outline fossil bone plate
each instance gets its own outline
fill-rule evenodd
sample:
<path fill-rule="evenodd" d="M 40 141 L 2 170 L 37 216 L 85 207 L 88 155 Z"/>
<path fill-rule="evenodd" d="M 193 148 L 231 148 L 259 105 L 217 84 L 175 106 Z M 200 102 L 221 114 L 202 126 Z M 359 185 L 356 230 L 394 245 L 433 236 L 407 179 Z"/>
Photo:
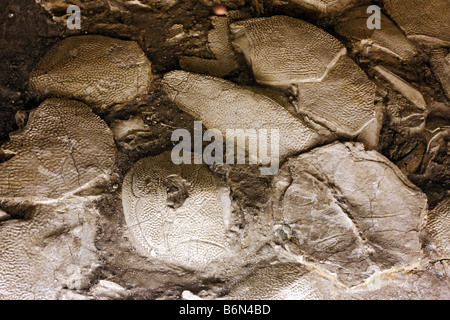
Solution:
<path fill-rule="evenodd" d="M 431 244 L 431 248 L 436 254 L 438 258 L 445 259 L 449 259 L 450 255 L 450 197 L 443 200 L 432 210 L 428 214 L 426 228 L 426 232 L 428 240 Z"/>
<path fill-rule="evenodd" d="M 206 165 L 176 165 L 172 162 L 170 151 L 157 156 L 145 158 L 138 161 L 125 177 L 123 185 L 122 198 L 126 223 L 135 245 L 141 254 L 190 269 L 200 269 L 219 259 L 230 251 L 226 235 L 231 213 L 231 202 L 228 188 L 224 186 L 219 178 L 209 171 Z"/>
<path fill-rule="evenodd" d="M 283 222 L 292 228 L 294 240 L 291 248 L 297 248 L 297 252 L 309 261 L 314 261 L 318 267 L 336 275 L 341 282 L 348 286 L 354 286 L 364 281 L 375 272 L 393 268 L 403 268 L 417 264 L 421 255 L 421 244 L 419 240 L 419 233 L 427 208 L 427 197 L 403 175 L 398 168 L 380 154 L 374 151 L 366 152 L 361 144 L 345 143 L 335 143 L 327 146 L 317 148 L 296 158 L 290 158 L 275 177 L 274 186 L 284 186 L 274 195 L 274 220 Z"/>
<path fill-rule="evenodd" d="M 77 289 L 84 289 L 89 286 L 89 273 L 100 263 L 95 246 L 97 231 L 96 220 L 101 214 L 94 208 L 91 202 L 79 198 L 74 200 L 46 205 L 35 205 L 27 219 L 14 219 L 0 223 L 0 300 L 50 300 L 61 299 L 62 288 Z"/>
<path fill-rule="evenodd" d="M 134 42 L 96 35 L 86 35 L 66 38 L 52 47 L 37 65 L 30 75 L 30 87 L 46 96 L 53 96 L 80 100 L 94 107 L 103 109 L 115 104 L 125 103 L 138 95 L 147 93 L 151 82 L 151 64 L 140 47 Z"/>
<path fill-rule="evenodd" d="M 313 10 L 322 13 L 326 14 L 331 13 L 340 13 L 353 6 L 359 1 L 357 0 L 290 0 L 291 3 L 297 4 L 305 8 Z"/>
<path fill-rule="evenodd" d="M 317 272 L 309 270 L 303 266 L 298 264 L 293 264 L 281 263 L 260 268 L 256 270 L 251 274 L 234 285 L 226 298 L 232 300 L 313 300 L 326 299 L 331 297 L 339 292 L 339 288 L 323 278 L 321 278 Z"/>
<path fill-rule="evenodd" d="M 47 198 L 57 198 L 84 188 L 109 172 L 114 165 L 116 148 L 111 131 L 103 120 L 92 112 L 90 107 L 78 101 L 52 98 L 45 101 L 30 113 L 28 123 L 23 129 L 10 134 L 10 141 L 0 147 L 7 154 L 14 155 L 11 159 L 0 164 L 0 199 L 12 199 L 39 200 Z"/>
<path fill-rule="evenodd" d="M 442 46 L 446 46 L 450 45 L 450 21 L 448 17 L 450 10 L 450 2 L 446 0 L 385 0 L 384 7 L 388 13 L 404 31 L 408 37 L 416 41 L 428 44 L 436 44 Z"/>
<path fill-rule="evenodd" d="M 366 75 L 353 60 L 346 56 L 346 48 L 334 37 L 320 28 L 304 21 L 285 16 L 274 16 L 267 18 L 256 18 L 234 23 L 230 27 L 235 47 L 245 55 L 246 59 L 251 65 L 256 81 L 264 85 L 280 87 L 288 87 L 293 85 L 298 87 L 298 99 L 297 112 L 308 115 L 316 121 L 321 122 L 331 129 L 345 135 L 354 137 L 376 120 L 374 101 L 375 95 L 375 84 L 370 81 Z"/>
<path fill-rule="evenodd" d="M 201 120 L 207 128 L 220 130 L 224 135 L 227 129 L 268 129 L 279 129 L 279 153 L 281 160 L 285 157 L 311 148 L 321 143 L 323 138 L 318 132 L 308 126 L 300 119 L 291 114 L 283 107 L 273 100 L 264 95 L 259 94 L 226 80 L 209 76 L 179 71 L 172 71 L 164 76 L 163 90 L 182 110 Z M 252 158 L 257 158 L 256 154 L 251 154 Z"/>

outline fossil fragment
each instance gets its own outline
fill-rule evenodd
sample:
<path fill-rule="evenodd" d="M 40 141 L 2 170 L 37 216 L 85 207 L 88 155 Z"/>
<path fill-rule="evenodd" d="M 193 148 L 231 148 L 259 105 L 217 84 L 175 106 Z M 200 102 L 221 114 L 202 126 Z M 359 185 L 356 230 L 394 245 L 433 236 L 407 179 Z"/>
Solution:
<path fill-rule="evenodd" d="M 171 152 L 166 152 L 158 156 L 143 159 L 136 163 L 124 179 L 122 198 L 126 223 L 135 245 L 143 255 L 154 258 L 190 269 L 201 269 L 231 252 L 226 237 L 227 229 L 231 214 L 231 204 L 228 188 L 223 185 L 220 180 L 211 173 L 205 165 L 176 165 L 171 161 Z M 180 182 L 178 189 L 183 201 L 173 202 L 173 189 L 168 188 L 168 181 Z"/>
<path fill-rule="evenodd" d="M 241 87 L 233 83 L 219 78 L 180 71 L 172 71 L 164 76 L 163 91 L 182 109 L 186 112 L 201 120 L 206 127 L 220 130 L 224 135 L 227 129 L 240 129 L 244 130 L 251 129 L 279 129 L 279 153 L 281 160 L 285 157 L 311 148 L 322 142 L 323 138 L 314 130 L 308 127 L 299 119 L 292 115 L 280 105 L 266 96 Z M 257 160 L 258 154 L 251 154 L 250 156 Z"/>
<path fill-rule="evenodd" d="M 223 77 L 238 67 L 237 59 L 229 38 L 229 17 L 222 17 L 214 16 L 211 17 L 214 28 L 208 34 L 208 45 L 211 52 L 215 55 L 216 59 L 204 59 L 197 57 L 191 57 L 185 56 L 180 59 L 180 64 L 181 68 L 187 71 L 211 75 L 218 77 Z"/>
<path fill-rule="evenodd" d="M 121 300 L 126 299 L 128 294 L 127 290 L 118 284 L 107 280 L 100 280 L 91 290 L 92 295 L 97 299 L 102 300 Z"/>
<path fill-rule="evenodd" d="M 126 120 L 121 120 L 115 119 L 111 124 L 111 129 L 118 144 L 126 149 L 131 150 L 138 146 L 142 146 L 151 143 L 151 128 L 143 120 L 141 115 L 134 115 L 136 116 L 131 116 Z"/>
<path fill-rule="evenodd" d="M 106 175 L 115 163 L 115 144 L 110 130 L 104 121 L 92 112 L 90 107 L 78 101 L 52 98 L 45 101 L 36 109 L 31 111 L 27 125 L 21 130 L 10 135 L 10 141 L 1 146 L 2 151 L 14 157 L 0 164 L 0 198 L 28 199 L 57 198 L 87 187 L 101 177 Z"/>
<path fill-rule="evenodd" d="M 319 278 L 316 273 L 310 271 L 303 266 L 296 264 L 290 264 L 284 263 L 260 268 L 233 286 L 230 293 L 226 297 L 226 299 L 235 300 L 317 300 L 332 297 L 334 289 L 332 284 L 325 284 L 325 280 Z M 326 292 L 326 297 L 323 292 Z"/>
<path fill-rule="evenodd" d="M 238 50 L 242 51 L 247 59 L 251 64 L 253 72 L 257 81 L 262 84 L 278 86 L 288 86 L 293 83 L 314 81 L 319 82 L 346 52 L 345 47 L 331 35 L 319 28 L 304 21 L 284 16 L 274 16 L 267 18 L 258 18 L 235 22 L 230 25 L 234 45 Z"/>
<path fill-rule="evenodd" d="M 448 13 L 450 10 L 450 2 L 439 0 L 417 0 L 413 1 L 407 0 L 385 0 L 384 7 L 389 15 L 396 21 L 410 39 L 427 44 L 431 44 L 441 46 L 446 46 L 450 45 L 450 22 L 448 18 Z"/>
<path fill-rule="evenodd" d="M 370 15 L 367 11 L 367 6 L 361 6 L 348 11 L 337 26 L 336 31 L 340 34 L 351 39 L 360 47 L 365 51 L 369 46 L 371 51 L 381 51 L 389 54 L 401 60 L 409 60 L 416 55 L 418 52 L 414 44 L 409 40 L 406 37 L 401 30 L 390 21 L 385 15 L 381 14 L 381 29 L 369 29 L 367 26 L 367 21 Z"/>
<path fill-rule="evenodd" d="M 450 126 L 434 127 L 439 123 L 433 123 L 433 119 L 428 119 L 427 127 L 425 131 L 425 136 L 428 143 L 418 172 L 413 173 L 410 177 L 414 183 L 420 186 L 428 186 L 432 180 L 437 190 L 441 189 L 445 193 L 450 187 L 450 159 L 449 155 L 450 145 Z M 432 199 L 435 197 L 434 192 L 428 195 L 432 195 Z M 439 196 L 437 200 L 441 199 Z"/>
<path fill-rule="evenodd" d="M 337 13 L 342 12 L 349 8 L 355 5 L 359 1 L 355 0 L 290 0 L 290 1 L 303 7 L 317 11 L 321 13 Z"/>
<path fill-rule="evenodd" d="M 3 221 L 8 220 L 12 217 L 9 214 L 4 211 L 0 209 L 0 222 Z"/>
<path fill-rule="evenodd" d="M 382 271 L 393 267 L 400 268 L 416 264 L 419 260 L 421 249 L 419 238 L 419 230 L 427 208 L 427 198 L 421 191 L 405 178 L 398 168 L 376 151 L 365 152 L 362 145 L 350 143 L 335 143 L 317 149 L 288 160 L 274 179 L 274 219 L 291 226 L 293 239 L 291 244 L 286 244 L 296 254 L 303 256 L 305 260 L 314 262 L 317 267 L 336 275 L 341 282 L 348 286 L 354 286 L 364 281 L 377 270 Z"/>
<path fill-rule="evenodd" d="M 382 66 L 377 66 L 373 69 L 385 79 L 390 82 L 394 89 L 401 93 L 401 94 L 411 102 L 418 108 L 421 110 L 426 110 L 426 103 L 424 98 L 421 92 L 412 86 L 404 80 L 387 69 Z"/>
<path fill-rule="evenodd" d="M 95 221 L 99 215 L 98 211 L 93 211 L 92 204 L 84 200 L 77 199 L 50 205 L 36 205 L 27 219 L 16 219 L 0 222 L 0 300 L 40 300 L 59 299 L 61 291 L 64 287 L 75 290 L 84 289 L 89 286 L 89 277 L 94 265 L 98 265 L 99 261 L 95 248 L 96 226 Z"/>
<path fill-rule="evenodd" d="M 129 101 L 138 95 L 147 93 L 151 82 L 151 64 L 140 47 L 134 42 L 95 35 L 67 37 L 50 49 L 50 50 L 37 65 L 30 75 L 30 86 L 45 96 L 53 96 L 80 100 L 94 107 L 102 109 Z"/>
<path fill-rule="evenodd" d="M 373 128 L 372 124 L 377 121 L 374 108 L 375 86 L 366 75 L 351 59 L 346 56 L 346 48 L 334 37 L 318 27 L 303 21 L 284 16 L 274 16 L 269 18 L 257 18 L 234 23 L 230 27 L 234 37 L 233 44 L 243 53 L 251 66 L 257 82 L 261 84 L 287 88 L 294 85 L 298 90 L 298 99 L 297 112 L 308 115 L 316 121 L 321 122 L 332 130 L 344 135 L 353 137 L 361 133 L 364 129 Z M 377 136 L 376 128 L 371 135 Z"/>
<path fill-rule="evenodd" d="M 427 218 L 426 229 L 427 236 L 428 240 L 431 244 L 432 250 L 437 254 L 437 258 L 444 259 L 449 259 L 450 255 L 450 197 L 448 197 L 440 202 L 433 210 L 429 211 Z"/>

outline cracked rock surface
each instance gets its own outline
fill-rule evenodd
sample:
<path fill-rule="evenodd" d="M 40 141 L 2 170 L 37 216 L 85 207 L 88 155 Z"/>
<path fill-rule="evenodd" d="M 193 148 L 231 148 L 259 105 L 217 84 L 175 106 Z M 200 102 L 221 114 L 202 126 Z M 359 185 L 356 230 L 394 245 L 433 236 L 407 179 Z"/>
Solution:
<path fill-rule="evenodd" d="M 293 232 L 289 247 L 307 260 L 336 275 L 339 281 L 349 286 L 353 286 L 364 281 L 376 270 L 383 270 L 395 267 L 406 267 L 418 263 L 421 252 L 421 245 L 419 239 L 419 231 L 427 209 L 427 200 L 424 194 L 404 177 L 400 170 L 378 153 L 364 151 L 361 145 L 345 144 L 336 143 L 310 152 L 288 161 L 282 169 L 282 174 L 275 178 L 275 188 L 282 185 L 282 189 L 274 192 L 283 194 L 274 201 L 273 215 L 276 220 L 288 225 Z M 391 208 L 396 208 L 394 213 Z"/>
<path fill-rule="evenodd" d="M 449 241 L 450 139 L 448 0 L 251 0 L 76 0 L 81 12 L 81 29 L 67 29 L 69 0 L 8 0 L 0 2 L 0 219 L 0 299 L 124 300 L 129 299 L 193 300 L 230 299 L 450 299 Z M 170 156 L 178 142 L 172 135 L 176 129 L 184 129 L 183 143 L 209 148 L 212 139 L 198 142 L 197 135 L 221 131 L 225 150 L 228 129 L 269 130 L 259 145 L 249 143 L 244 164 L 211 163 L 175 165 Z M 279 162 L 274 171 L 263 172 L 258 150 L 265 141 L 271 154 L 272 129 L 279 130 Z M 367 30 L 367 6 L 375 4 L 381 8 L 381 30 Z M 228 12 L 217 10 L 216 4 L 226 5 Z M 246 133 L 237 131 L 236 140 L 245 138 Z"/>
<path fill-rule="evenodd" d="M 275 16 L 268 18 L 259 18 L 246 20 L 232 24 L 230 28 L 233 34 L 233 42 L 245 56 L 251 66 L 257 82 L 268 86 L 283 87 L 296 86 L 298 98 L 296 108 L 298 113 L 307 115 L 314 119 L 323 123 L 333 131 L 353 137 L 376 120 L 374 104 L 375 86 L 367 77 L 365 73 L 346 55 L 346 48 L 335 37 L 321 29 L 304 21 L 284 16 Z"/>

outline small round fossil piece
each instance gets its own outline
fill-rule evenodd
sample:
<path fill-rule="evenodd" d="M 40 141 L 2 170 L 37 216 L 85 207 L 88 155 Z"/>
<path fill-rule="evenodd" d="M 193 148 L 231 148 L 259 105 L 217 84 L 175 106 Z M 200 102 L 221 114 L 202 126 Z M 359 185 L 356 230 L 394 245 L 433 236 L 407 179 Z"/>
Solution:
<path fill-rule="evenodd" d="M 151 64 L 140 47 L 134 42 L 117 39 L 96 35 L 86 35 L 66 38 L 52 47 L 37 65 L 30 75 L 30 87 L 46 96 L 50 96 L 77 99 L 97 108 L 104 109 L 116 104 L 125 103 L 138 95 L 147 93 L 151 82 Z"/>
<path fill-rule="evenodd" d="M 171 160 L 171 152 L 166 152 L 158 156 L 145 158 L 138 161 L 126 176 L 124 181 L 122 196 L 125 219 L 129 231 L 132 235 L 133 242 L 141 254 L 190 269 L 200 269 L 219 259 L 230 251 L 226 236 L 227 226 L 231 212 L 231 204 L 228 188 L 221 184 L 221 180 L 212 174 L 205 165 L 175 165 Z"/>

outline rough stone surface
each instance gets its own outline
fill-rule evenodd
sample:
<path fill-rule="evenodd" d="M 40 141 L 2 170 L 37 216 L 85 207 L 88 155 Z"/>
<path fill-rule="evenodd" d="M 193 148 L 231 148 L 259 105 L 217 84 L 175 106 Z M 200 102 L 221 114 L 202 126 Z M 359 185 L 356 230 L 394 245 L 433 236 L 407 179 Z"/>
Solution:
<path fill-rule="evenodd" d="M 151 64 L 144 53 L 136 43 L 97 35 L 68 37 L 53 47 L 38 64 L 30 75 L 30 86 L 45 96 L 53 96 L 67 98 L 73 98 L 83 101 L 91 106 L 103 109 L 115 104 L 125 103 L 138 95 L 147 94 L 151 81 Z"/>
<path fill-rule="evenodd" d="M 101 119 L 90 110 L 89 106 L 77 101 L 52 98 L 45 101 L 36 109 L 31 112 L 27 125 L 21 130 L 11 134 L 11 140 L 0 147 L 2 151 L 14 157 L 0 164 L 0 199 L 33 200 L 49 198 L 54 199 L 87 187 L 91 184 L 105 176 L 111 171 L 115 161 L 115 154 L 116 150 L 111 131 Z"/>
<path fill-rule="evenodd" d="M 359 145 L 335 143 L 289 160 L 283 168 L 280 176 L 275 178 L 275 188 L 282 188 L 275 193 L 278 197 L 274 205 L 274 219 L 291 226 L 293 234 L 293 244 L 304 259 L 312 261 L 329 272 L 337 274 L 338 279 L 346 285 L 353 286 L 367 279 L 374 271 L 411 266 L 419 262 L 421 251 L 419 233 L 427 208 L 427 200 L 424 194 L 404 177 L 400 170 L 376 152 L 367 152 Z"/>

